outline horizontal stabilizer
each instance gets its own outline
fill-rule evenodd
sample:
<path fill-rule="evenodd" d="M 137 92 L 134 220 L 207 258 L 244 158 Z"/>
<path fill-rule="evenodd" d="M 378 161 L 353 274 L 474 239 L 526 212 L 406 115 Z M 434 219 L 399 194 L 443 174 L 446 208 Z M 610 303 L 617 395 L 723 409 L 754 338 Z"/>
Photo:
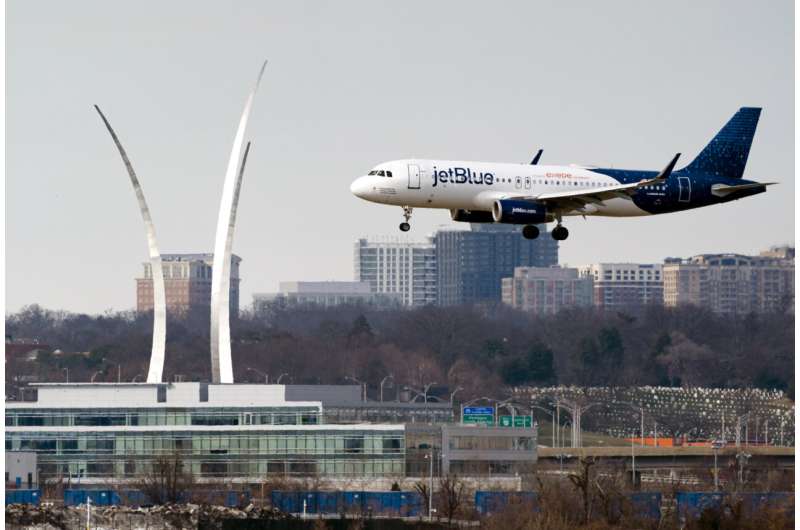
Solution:
<path fill-rule="evenodd" d="M 771 182 L 767 183 L 752 183 L 737 185 L 715 184 L 711 187 L 712 194 L 719 197 L 724 197 L 732 193 L 764 187 L 777 184 L 776 182 Z"/>

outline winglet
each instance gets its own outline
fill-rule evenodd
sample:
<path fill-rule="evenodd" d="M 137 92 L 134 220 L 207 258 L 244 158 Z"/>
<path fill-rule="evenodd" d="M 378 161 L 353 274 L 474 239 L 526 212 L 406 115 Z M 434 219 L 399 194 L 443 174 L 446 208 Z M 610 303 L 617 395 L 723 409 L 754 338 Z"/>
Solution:
<path fill-rule="evenodd" d="M 530 163 L 530 165 L 537 165 L 540 158 L 543 152 L 543 149 L 539 149 L 537 153 L 534 157 Z"/>
<path fill-rule="evenodd" d="M 677 153 L 667 166 L 652 180 L 660 181 L 664 181 L 669 177 L 673 170 L 681 154 L 682 153 Z"/>

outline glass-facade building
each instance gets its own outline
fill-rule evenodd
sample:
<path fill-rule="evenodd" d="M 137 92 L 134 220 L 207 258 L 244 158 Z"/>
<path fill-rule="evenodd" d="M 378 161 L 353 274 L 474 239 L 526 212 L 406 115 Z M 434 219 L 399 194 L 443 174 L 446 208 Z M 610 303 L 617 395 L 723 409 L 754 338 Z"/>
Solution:
<path fill-rule="evenodd" d="M 380 476 L 404 475 L 405 437 L 403 425 L 373 424 L 325 424 L 321 402 L 284 401 L 284 387 L 280 385 L 215 385 L 200 383 L 147 384 L 79 384 L 36 384 L 35 401 L 6 403 L 6 450 L 35 451 L 41 479 L 81 480 L 85 482 L 126 479 L 134 479 L 150 472 L 159 458 L 180 458 L 184 468 L 201 480 L 219 478 L 259 481 L 274 475 Z"/>
<path fill-rule="evenodd" d="M 540 226 L 541 234 L 536 240 L 527 240 L 520 234 L 521 226 L 487 223 L 471 225 L 471 230 L 444 230 L 437 232 L 434 240 L 437 265 L 437 303 L 442 306 L 483 303 L 499 303 L 502 299 L 502 279 L 514 276 L 515 267 L 550 267 L 558 264 L 558 242 L 551 238 L 544 225 Z"/>

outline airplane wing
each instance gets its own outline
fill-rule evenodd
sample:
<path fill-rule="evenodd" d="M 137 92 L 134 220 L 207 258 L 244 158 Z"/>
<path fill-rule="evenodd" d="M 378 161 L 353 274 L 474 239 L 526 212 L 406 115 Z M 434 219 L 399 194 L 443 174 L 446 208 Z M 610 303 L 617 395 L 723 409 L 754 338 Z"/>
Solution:
<path fill-rule="evenodd" d="M 622 184 L 584 190 L 545 193 L 537 196 L 515 196 L 516 199 L 529 200 L 546 203 L 549 209 L 568 211 L 583 209 L 587 204 L 600 203 L 605 200 L 616 198 L 630 199 L 633 192 L 646 186 L 663 184 L 671 174 L 680 155 L 678 152 L 667 166 L 655 177 L 651 179 L 645 179 L 634 183 Z"/>

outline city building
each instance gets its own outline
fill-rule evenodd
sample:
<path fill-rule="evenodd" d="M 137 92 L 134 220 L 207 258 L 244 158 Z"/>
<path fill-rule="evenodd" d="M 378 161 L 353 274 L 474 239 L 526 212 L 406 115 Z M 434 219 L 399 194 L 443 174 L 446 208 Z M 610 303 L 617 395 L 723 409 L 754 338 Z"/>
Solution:
<path fill-rule="evenodd" d="M 685 259 L 668 258 L 664 264 L 664 304 L 671 307 L 688 304 L 704 307 L 721 314 L 739 315 L 791 310 L 794 302 L 794 248 L 784 246 L 782 250 L 774 248 L 757 256 L 749 256 L 734 254 L 712 254 L 700 255 Z"/>
<path fill-rule="evenodd" d="M 355 242 L 354 257 L 355 281 L 369 283 L 372 293 L 399 295 L 404 306 L 422 306 L 435 304 L 437 295 L 436 270 L 436 252 L 432 241 L 414 242 L 399 238 L 361 238 Z"/>
<path fill-rule="evenodd" d="M 397 293 L 377 293 L 372 291 L 370 283 L 365 281 L 324 281 L 308 282 L 299 281 L 295 282 L 280 282 L 278 293 L 257 293 L 253 295 L 253 308 L 255 313 L 259 315 L 266 315 L 272 307 L 282 307 L 313 306 L 328 307 L 346 304 L 361 304 L 376 307 L 394 307 L 400 305 L 401 296 Z"/>
<path fill-rule="evenodd" d="M 145 383 L 111 384 L 78 383 L 74 384 L 36 384 L 32 402 L 6 402 L 5 451 L 34 451 L 37 455 L 41 480 L 79 481 L 85 483 L 136 479 L 149 472 L 160 457 L 180 457 L 185 468 L 199 479 L 219 479 L 260 482 L 273 475 L 379 476 L 403 476 L 405 463 L 404 428 L 403 424 L 326 424 L 321 421 L 323 410 L 320 401 L 288 401 L 282 385 L 184 383 L 156 384 Z"/>
<path fill-rule="evenodd" d="M 513 277 L 515 267 L 549 267 L 558 264 L 558 242 L 552 239 L 544 226 L 540 226 L 541 234 L 536 240 L 529 240 L 522 237 L 519 226 L 487 223 L 473 223 L 470 231 L 456 230 L 444 230 L 437 232 L 434 238 L 437 264 L 438 304 L 444 306 L 493 302 L 501 302 L 502 278 Z"/>
<path fill-rule="evenodd" d="M 581 276 L 576 268 L 543 267 L 516 267 L 513 277 L 502 279 L 502 299 L 504 303 L 518 309 L 536 314 L 554 314 L 565 308 L 576 306 L 590 306 L 593 301 L 593 282 L 591 276 Z"/>
<path fill-rule="evenodd" d="M 210 312 L 213 254 L 208 253 L 166 254 L 161 255 L 165 285 L 166 305 L 167 311 L 174 314 L 184 314 L 197 308 Z M 137 312 L 153 311 L 153 292 L 152 271 L 150 262 L 144 262 L 143 267 L 143 277 L 136 279 L 137 289 Z M 239 269 L 241 258 L 232 254 L 231 261 L 231 282 L 229 299 L 231 316 L 237 316 L 239 309 Z"/>
<path fill-rule="evenodd" d="M 182 383 L 43 383 L 31 385 L 27 401 L 6 402 L 5 448 L 7 457 L 19 451 L 36 454 L 36 473 L 28 477 L 29 470 L 20 475 L 22 482 L 101 484 L 136 484 L 153 472 L 153 464 L 164 458 L 179 458 L 182 466 L 199 483 L 219 481 L 259 484 L 277 477 L 293 476 L 346 481 L 353 479 L 401 481 L 427 473 L 434 451 L 436 472 L 478 476 L 516 477 L 536 463 L 536 426 L 509 428 L 489 425 L 461 426 L 453 424 L 453 407 L 448 403 L 364 402 L 360 386 Z M 407 458 L 407 442 L 414 445 Z"/>
<path fill-rule="evenodd" d="M 614 310 L 621 309 L 638 309 L 651 304 L 663 304 L 663 287 L 662 264 L 610 263 L 599 263 L 580 268 L 581 274 L 593 278 L 594 303 L 597 308 Z"/>

